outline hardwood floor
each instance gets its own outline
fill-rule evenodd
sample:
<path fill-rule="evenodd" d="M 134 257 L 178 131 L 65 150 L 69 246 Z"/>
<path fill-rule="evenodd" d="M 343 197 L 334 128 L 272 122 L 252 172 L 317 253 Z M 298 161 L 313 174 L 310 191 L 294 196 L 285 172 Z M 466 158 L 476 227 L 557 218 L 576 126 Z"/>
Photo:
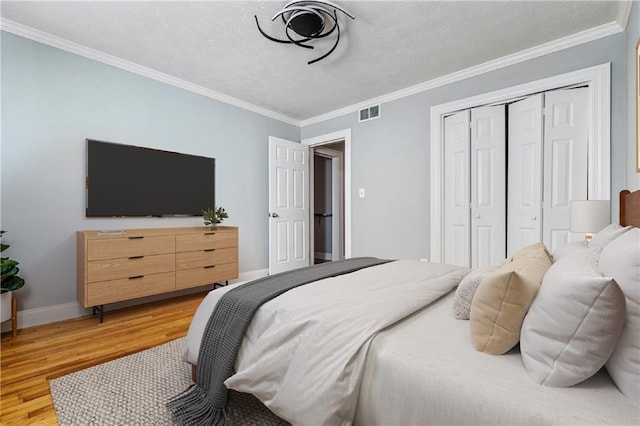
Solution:
<path fill-rule="evenodd" d="M 111 360 L 156 346 L 186 335 L 191 320 L 198 306 L 208 292 L 202 292 L 105 313 L 104 323 L 100 324 L 97 317 L 85 317 L 19 330 L 17 337 L 11 337 L 11 331 L 1 337 L 0 420 L 1 425 L 58 424 L 50 395 L 48 380 L 53 379 Z"/>

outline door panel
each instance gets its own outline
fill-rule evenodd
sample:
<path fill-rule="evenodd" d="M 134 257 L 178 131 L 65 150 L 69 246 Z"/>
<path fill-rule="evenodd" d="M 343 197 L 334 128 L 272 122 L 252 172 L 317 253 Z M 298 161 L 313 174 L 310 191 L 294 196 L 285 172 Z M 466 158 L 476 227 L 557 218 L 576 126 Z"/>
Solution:
<path fill-rule="evenodd" d="M 470 153 L 469 122 L 470 114 L 468 110 L 444 118 L 445 139 L 444 154 L 444 197 L 445 201 L 444 210 L 444 263 L 453 264 L 463 266 L 470 266 L 470 211 L 469 207 L 470 197 L 469 171 Z"/>
<path fill-rule="evenodd" d="M 543 131 L 542 120 L 543 94 L 538 94 L 509 105 L 508 202 L 507 233 L 507 252 L 509 257 L 518 250 L 534 243 L 542 241 L 542 145 Z"/>
<path fill-rule="evenodd" d="M 569 233 L 569 200 L 587 200 L 587 165 L 588 141 L 587 120 L 588 92 L 585 88 L 577 89 L 559 90 L 545 93 L 544 150 L 544 206 L 543 241 L 551 252 L 569 242 L 580 240 L 583 235 Z"/>
<path fill-rule="evenodd" d="M 475 268 L 498 262 L 506 257 L 506 128 L 505 105 L 475 108 L 471 110 L 471 227 L 471 266 Z"/>
<path fill-rule="evenodd" d="M 302 267 L 309 265 L 309 150 L 306 145 L 273 137 L 269 137 L 269 223 L 269 273 L 272 274 Z"/>

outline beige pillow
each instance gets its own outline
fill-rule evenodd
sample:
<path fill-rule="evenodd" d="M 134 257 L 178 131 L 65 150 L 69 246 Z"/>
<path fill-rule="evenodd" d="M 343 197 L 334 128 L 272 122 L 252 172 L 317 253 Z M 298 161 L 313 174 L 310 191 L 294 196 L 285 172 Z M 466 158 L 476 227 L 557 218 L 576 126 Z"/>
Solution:
<path fill-rule="evenodd" d="M 545 273 L 552 263 L 551 258 L 545 246 L 541 242 L 522 249 L 513 255 L 513 261 L 503 266 L 483 279 L 475 293 L 471 306 L 470 321 L 472 343 L 475 349 L 481 352 L 497 355 L 503 354 L 515 346 L 519 341 L 522 324 L 529 308 L 535 299 Z"/>

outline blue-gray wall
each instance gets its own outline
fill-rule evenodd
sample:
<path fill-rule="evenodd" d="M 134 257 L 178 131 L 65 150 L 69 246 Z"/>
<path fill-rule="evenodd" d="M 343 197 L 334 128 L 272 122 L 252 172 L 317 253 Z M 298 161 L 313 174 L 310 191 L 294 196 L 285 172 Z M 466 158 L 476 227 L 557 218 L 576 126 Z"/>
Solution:
<path fill-rule="evenodd" d="M 608 62 L 612 63 L 611 71 L 612 85 L 611 97 L 612 115 L 611 119 L 612 195 L 627 186 L 627 65 L 626 32 L 611 36 L 454 83 L 383 104 L 380 119 L 359 123 L 356 112 L 302 128 L 302 138 L 308 138 L 351 127 L 352 141 L 352 256 L 368 255 L 395 258 L 430 258 L 430 202 L 439 202 L 430 200 L 430 107 L 437 105 Z M 366 198 L 357 198 L 358 187 L 366 188 Z M 634 13 L 639 9 L 636 3 Z"/>
<path fill-rule="evenodd" d="M 119 69 L 7 33 L 2 32 L 2 66 L 1 193 L 0 224 L 7 232 L 4 239 L 12 246 L 6 254 L 21 262 L 22 276 L 28 281 L 19 298 L 20 309 L 31 309 L 72 302 L 76 300 L 75 231 L 86 229 L 115 229 L 141 227 L 202 226 L 202 218 L 86 218 L 84 214 L 85 202 L 85 137 L 150 147 L 216 158 L 216 202 L 230 213 L 230 219 L 225 224 L 240 226 L 240 271 L 254 271 L 268 266 L 267 189 L 268 136 L 299 140 L 299 128 Z"/>
<path fill-rule="evenodd" d="M 636 1 L 633 4 L 626 32 L 627 59 L 629 58 L 627 65 L 627 91 L 628 95 L 627 110 L 628 145 L 627 174 L 627 189 L 634 190 L 640 189 L 640 172 L 637 171 L 636 164 L 636 118 L 637 117 L 635 91 L 639 89 L 635 80 L 636 76 L 636 64 L 634 59 L 636 46 L 640 37 L 640 2 Z"/>

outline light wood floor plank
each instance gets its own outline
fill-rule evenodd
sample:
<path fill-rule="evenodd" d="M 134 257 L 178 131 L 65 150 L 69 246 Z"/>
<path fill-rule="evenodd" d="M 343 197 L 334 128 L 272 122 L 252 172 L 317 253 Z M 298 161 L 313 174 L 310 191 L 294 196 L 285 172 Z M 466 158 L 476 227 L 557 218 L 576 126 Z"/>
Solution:
<path fill-rule="evenodd" d="M 99 324 L 97 317 L 86 317 L 20 330 L 17 337 L 13 338 L 10 332 L 3 334 L 0 343 L 0 424 L 5 425 L 56 425 L 57 421 L 49 390 L 49 380 L 159 345 L 186 335 L 191 320 L 206 292 L 189 295 L 105 313 L 105 323 Z"/>

